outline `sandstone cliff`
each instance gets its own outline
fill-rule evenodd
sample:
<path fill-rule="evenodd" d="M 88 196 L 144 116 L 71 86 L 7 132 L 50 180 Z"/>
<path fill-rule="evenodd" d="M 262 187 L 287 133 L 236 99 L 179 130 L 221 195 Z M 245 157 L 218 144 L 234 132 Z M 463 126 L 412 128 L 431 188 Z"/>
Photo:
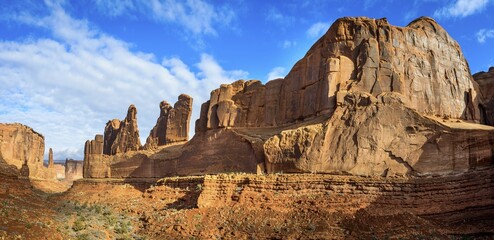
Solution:
<path fill-rule="evenodd" d="M 285 78 L 269 81 L 265 85 L 256 80 L 239 80 L 212 91 L 210 100 L 202 104 L 200 117 L 196 122 L 196 134 L 187 144 L 160 147 L 151 151 L 119 155 L 103 161 L 113 177 L 155 177 L 179 175 L 195 175 L 228 172 L 273 173 L 286 172 L 310 172 L 348 174 L 370 176 L 413 176 L 458 173 L 493 166 L 494 128 L 478 124 L 481 120 L 481 96 L 478 85 L 473 79 L 459 46 L 433 19 L 425 17 L 415 20 L 405 27 L 391 26 L 386 19 L 360 18 L 339 18 L 293 68 Z"/>
<path fill-rule="evenodd" d="M 56 179 L 56 173 L 48 169 L 43 166 L 44 150 L 44 136 L 38 133 L 29 127 L 18 123 L 8 124 L 0 123 L 0 165 L 4 168 L 10 169 L 11 173 L 15 175 L 20 171 L 24 177 L 43 179 Z"/>
<path fill-rule="evenodd" d="M 490 67 L 488 72 L 480 72 L 473 75 L 473 77 L 477 83 L 478 83 L 481 95 L 481 102 L 480 107 L 482 118 L 482 122 L 489 125 L 494 126 L 494 67 Z"/>
<path fill-rule="evenodd" d="M 117 153 L 123 153 L 123 152 L 139 150 L 141 146 L 139 135 L 139 132 L 137 124 L 137 110 L 134 105 L 130 105 L 125 119 L 121 121 L 117 119 L 109 120 L 105 128 L 104 137 L 103 153 L 109 155 L 113 155 Z"/>
<path fill-rule="evenodd" d="M 231 84 L 225 84 L 212 92 L 210 101 L 205 105 L 200 118 L 198 131 L 220 127 L 246 127 L 277 126 L 302 120 L 320 115 L 330 115 L 336 109 L 336 94 L 340 91 L 358 91 L 372 94 L 375 98 L 381 93 L 393 92 L 403 95 L 406 106 L 426 115 L 480 121 L 478 105 L 477 86 L 472 79 L 469 69 L 458 44 L 432 19 L 424 17 L 412 22 L 405 28 L 392 26 L 384 19 L 354 18 L 342 18 L 337 20 L 323 37 L 316 42 L 304 57 L 296 64 L 285 78 L 271 81 L 264 85 L 258 81 L 238 81 Z"/>
<path fill-rule="evenodd" d="M 152 149 L 160 146 L 177 142 L 183 142 L 188 140 L 189 132 L 190 119 L 192 112 L 192 98 L 185 94 L 181 94 L 178 98 L 178 100 L 173 107 L 165 101 L 160 102 L 160 114 L 156 124 L 150 132 L 144 147 L 146 149 Z"/>

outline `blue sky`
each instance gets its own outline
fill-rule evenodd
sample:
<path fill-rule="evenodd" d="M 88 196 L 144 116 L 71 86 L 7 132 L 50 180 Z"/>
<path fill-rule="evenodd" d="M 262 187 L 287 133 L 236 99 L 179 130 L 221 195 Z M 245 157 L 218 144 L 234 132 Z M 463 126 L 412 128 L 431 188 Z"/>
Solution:
<path fill-rule="evenodd" d="M 141 0 L 122 0 L 34 1 L 0 0 L 0 122 L 22 122 L 45 135 L 46 148 L 53 147 L 56 159 L 74 158 L 82 159 L 84 141 L 103 131 L 105 123 L 112 118 L 124 119 L 128 105 L 135 104 L 138 110 L 138 118 L 141 140 L 144 141 L 159 115 L 159 102 L 164 99 L 173 104 L 180 93 L 187 93 L 194 98 L 191 132 L 201 104 L 208 100 L 210 91 L 225 83 L 240 79 L 258 79 L 264 81 L 285 76 L 293 65 L 328 28 L 338 17 L 351 16 L 386 17 L 392 25 L 405 26 L 418 16 L 430 16 L 436 19 L 460 45 L 473 73 L 487 70 L 489 66 L 494 66 L 494 13 L 494 0 L 438 0 L 382 1 L 372 0 L 350 1 L 335 0 L 277 1 Z"/>

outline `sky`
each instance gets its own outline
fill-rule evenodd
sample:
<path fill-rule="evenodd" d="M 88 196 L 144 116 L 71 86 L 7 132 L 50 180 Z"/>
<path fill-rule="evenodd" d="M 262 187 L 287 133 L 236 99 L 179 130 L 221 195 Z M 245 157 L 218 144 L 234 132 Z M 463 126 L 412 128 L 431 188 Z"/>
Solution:
<path fill-rule="evenodd" d="M 494 9 L 494 0 L 356 0 L 285 0 L 281 1 L 249 0 L 214 1 L 210 0 L 45 0 L 0 0 L 0 120 L 5 123 L 20 122 L 45 135 L 45 159 L 49 148 L 53 148 L 55 159 L 82 159 L 84 142 L 103 132 L 107 121 L 114 118 L 123 119 L 130 104 L 135 104 L 138 110 L 138 122 L 141 140 L 144 143 L 159 114 L 159 102 L 166 100 L 173 105 L 182 92 L 194 98 L 190 137 L 194 132 L 194 122 L 199 116 L 200 105 L 209 99 L 210 92 L 224 83 L 230 83 L 239 79 L 257 79 L 263 82 L 286 75 L 292 67 L 327 30 L 336 19 L 346 16 L 386 17 L 391 25 L 402 26 L 421 16 L 432 16 L 460 45 L 473 73 L 486 70 L 494 64 Z"/>

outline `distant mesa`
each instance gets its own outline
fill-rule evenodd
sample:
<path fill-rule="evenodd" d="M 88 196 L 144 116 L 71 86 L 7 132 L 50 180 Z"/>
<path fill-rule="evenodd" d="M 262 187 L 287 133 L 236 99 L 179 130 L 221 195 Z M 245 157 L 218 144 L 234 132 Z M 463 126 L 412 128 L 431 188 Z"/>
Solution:
<path fill-rule="evenodd" d="M 491 85 L 492 72 L 476 74 L 474 81 L 458 43 L 433 19 L 426 17 L 418 18 L 405 27 L 391 26 L 386 19 L 354 18 L 339 18 L 294 66 L 285 78 L 272 80 L 264 84 L 257 80 L 239 80 L 229 84 L 224 84 L 211 92 L 210 99 L 201 105 L 200 118 L 196 120 L 196 134 L 186 144 L 192 99 L 182 94 L 173 108 L 166 102 L 160 103 L 160 115 L 142 150 L 138 141 L 136 112 L 130 108 L 126 120 L 110 120 L 105 129 L 104 141 L 99 137 L 86 143 L 84 177 L 112 177 L 116 178 L 214 174 L 228 172 L 271 173 L 331 173 L 367 176 L 416 176 L 458 173 L 491 166 L 494 146 L 494 128 L 482 124 L 492 124 L 494 120 Z"/>

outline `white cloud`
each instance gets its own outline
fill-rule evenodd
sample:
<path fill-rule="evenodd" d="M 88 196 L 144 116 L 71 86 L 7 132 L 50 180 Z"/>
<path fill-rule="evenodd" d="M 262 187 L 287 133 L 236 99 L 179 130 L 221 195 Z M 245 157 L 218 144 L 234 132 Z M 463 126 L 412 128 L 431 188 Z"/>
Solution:
<path fill-rule="evenodd" d="M 489 0 L 457 0 L 457 1 L 449 5 L 435 11 L 434 13 L 434 17 L 438 18 L 461 17 L 466 17 L 482 11 L 488 4 Z"/>
<path fill-rule="evenodd" d="M 68 15 L 60 5 L 53 4 L 48 17 L 26 16 L 23 23 L 49 30 L 54 37 L 27 40 L 22 42 L 0 41 L 0 97 L 0 122 L 20 122 L 30 126 L 45 136 L 46 149 L 53 148 L 56 159 L 74 158 L 81 159 L 85 140 L 93 138 L 95 134 L 102 134 L 106 121 L 115 118 L 124 119 L 129 104 L 135 104 L 138 110 L 138 118 L 141 140 L 145 141 L 159 114 L 159 101 L 166 100 L 173 104 L 181 93 L 189 94 L 194 98 L 193 113 L 191 120 L 191 136 L 194 131 L 194 123 L 203 102 L 209 99 L 210 91 L 224 83 L 247 77 L 248 73 L 240 70 L 228 71 L 223 69 L 211 55 L 203 54 L 194 71 L 178 58 L 164 59 L 160 64 L 152 54 L 131 52 L 127 43 L 107 35 L 92 28 L 86 21 L 75 19 Z"/>
<path fill-rule="evenodd" d="M 281 43 L 281 47 L 284 49 L 289 48 L 295 46 L 296 46 L 297 42 L 296 41 L 292 41 L 286 40 Z"/>
<path fill-rule="evenodd" d="M 216 27 L 219 25 L 227 26 L 232 22 L 235 17 L 235 12 L 230 8 L 225 5 L 221 6 L 215 6 L 202 0 L 189 0 L 185 1 L 175 0 L 125 0 L 121 1 L 109 0 L 94 0 L 102 13 L 112 16 L 129 15 L 139 14 L 141 16 L 147 17 L 159 23 L 174 23 L 180 25 L 190 32 L 198 35 L 202 34 L 211 35 L 217 35 Z"/>
<path fill-rule="evenodd" d="M 285 68 L 281 67 L 274 67 L 267 75 L 267 81 L 279 78 L 284 78 L 286 73 L 286 72 Z"/>
<path fill-rule="evenodd" d="M 476 34 L 477 39 L 479 43 L 483 43 L 489 38 L 494 38 L 494 29 L 480 29 Z"/>
<path fill-rule="evenodd" d="M 325 22 L 316 22 L 318 23 L 314 23 L 306 32 L 308 37 L 311 38 L 316 38 L 321 36 L 329 29 L 330 25 L 329 23 Z"/>

